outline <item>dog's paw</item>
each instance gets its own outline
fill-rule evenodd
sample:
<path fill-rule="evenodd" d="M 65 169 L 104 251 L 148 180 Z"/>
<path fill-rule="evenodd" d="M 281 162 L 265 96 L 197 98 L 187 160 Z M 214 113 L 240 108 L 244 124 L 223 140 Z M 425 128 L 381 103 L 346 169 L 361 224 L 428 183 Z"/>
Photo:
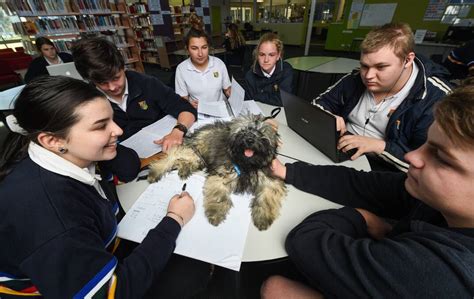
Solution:
<path fill-rule="evenodd" d="M 188 168 L 179 168 L 178 171 L 178 176 L 183 180 L 187 179 L 192 175 L 193 171 L 192 169 Z"/>
<path fill-rule="evenodd" d="M 276 218 L 277 217 L 260 207 L 254 207 L 252 210 L 252 217 L 254 225 L 261 231 L 268 229 L 272 224 Z"/>
<path fill-rule="evenodd" d="M 153 171 L 153 169 L 151 169 L 148 175 L 147 179 L 149 183 L 153 183 L 158 181 L 163 177 L 163 173 L 158 173 L 160 172 Z"/>
<path fill-rule="evenodd" d="M 204 203 L 205 214 L 208 220 L 212 225 L 217 226 L 225 220 L 228 213 L 233 204 L 229 196 L 223 196 L 211 198 L 205 198 Z"/>
<path fill-rule="evenodd" d="M 272 224 L 274 220 L 275 219 L 268 219 L 270 218 L 265 219 L 261 218 L 255 219 L 254 217 L 253 222 L 255 226 L 256 226 L 258 230 L 262 231 L 268 229 Z"/>
<path fill-rule="evenodd" d="M 223 222 L 226 218 L 226 213 L 223 213 L 217 210 L 207 210 L 206 209 L 205 214 L 210 224 L 217 226 Z"/>

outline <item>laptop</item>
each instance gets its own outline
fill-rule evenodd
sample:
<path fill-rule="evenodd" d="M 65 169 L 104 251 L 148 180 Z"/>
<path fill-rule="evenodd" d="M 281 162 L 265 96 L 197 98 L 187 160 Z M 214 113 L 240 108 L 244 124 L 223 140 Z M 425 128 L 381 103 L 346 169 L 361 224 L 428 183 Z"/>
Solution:
<path fill-rule="evenodd" d="M 336 129 L 336 119 L 334 115 L 315 106 L 297 96 L 280 89 L 281 99 L 283 104 L 288 126 L 333 161 L 337 163 L 347 160 L 356 152 L 353 149 L 345 153 L 337 149 L 337 146 L 340 134 Z"/>
<path fill-rule="evenodd" d="M 77 79 L 82 80 L 83 80 L 82 76 L 79 74 L 74 64 L 74 62 L 69 62 L 67 63 L 57 64 L 46 66 L 48 73 L 52 76 L 66 76 Z"/>

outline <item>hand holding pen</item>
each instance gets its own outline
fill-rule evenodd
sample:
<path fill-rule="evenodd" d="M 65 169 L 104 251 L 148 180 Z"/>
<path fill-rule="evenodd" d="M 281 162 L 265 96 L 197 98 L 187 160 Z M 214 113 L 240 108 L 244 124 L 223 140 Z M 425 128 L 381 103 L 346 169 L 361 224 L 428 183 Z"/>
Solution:
<path fill-rule="evenodd" d="M 167 215 L 177 221 L 181 226 L 181 227 L 185 225 L 193 216 L 195 212 L 195 208 L 194 201 L 186 190 L 186 182 L 182 188 L 181 193 L 173 196 L 168 205 Z"/>

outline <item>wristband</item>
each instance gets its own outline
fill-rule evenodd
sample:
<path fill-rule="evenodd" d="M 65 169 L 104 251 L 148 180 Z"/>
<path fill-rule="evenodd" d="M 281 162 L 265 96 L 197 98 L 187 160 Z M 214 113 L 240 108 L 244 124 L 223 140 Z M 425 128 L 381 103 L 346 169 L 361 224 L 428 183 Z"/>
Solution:
<path fill-rule="evenodd" d="M 173 128 L 173 129 L 177 129 L 183 132 L 183 135 L 187 135 L 186 134 L 188 130 L 186 126 L 180 123 L 177 123 Z"/>
<path fill-rule="evenodd" d="M 172 214 L 178 217 L 181 221 L 181 223 L 179 223 L 181 227 L 183 227 L 185 223 L 184 218 L 180 215 L 172 211 L 168 211 L 167 214 L 168 216 L 168 214 Z"/>

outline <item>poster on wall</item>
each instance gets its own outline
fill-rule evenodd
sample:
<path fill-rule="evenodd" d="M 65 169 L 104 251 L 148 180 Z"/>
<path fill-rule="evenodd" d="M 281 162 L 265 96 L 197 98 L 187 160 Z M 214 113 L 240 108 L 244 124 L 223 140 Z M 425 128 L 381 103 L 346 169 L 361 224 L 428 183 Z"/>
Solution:
<path fill-rule="evenodd" d="M 150 11 L 161 11 L 161 7 L 160 0 L 148 0 L 148 6 Z"/>
<path fill-rule="evenodd" d="M 204 16 L 203 9 L 203 7 L 195 7 L 195 11 L 198 16 Z"/>
<path fill-rule="evenodd" d="M 448 0 L 430 0 L 425 11 L 424 19 L 422 20 L 427 21 L 437 21 L 441 20 L 441 16 L 442 17 L 447 5 Z"/>
<path fill-rule="evenodd" d="M 365 0 L 353 0 L 349 14 L 348 22 L 347 25 L 347 29 L 354 29 L 358 28 L 364 6 Z"/>
<path fill-rule="evenodd" d="M 150 14 L 150 20 L 152 25 L 163 25 L 164 23 L 163 17 L 161 13 L 152 13 L 154 14 Z"/>
<path fill-rule="evenodd" d="M 364 5 L 364 7 L 359 25 L 360 27 L 365 26 L 373 27 L 374 26 L 380 26 L 391 22 L 397 6 L 397 3 L 385 3 L 383 4 L 368 4 Z"/>

